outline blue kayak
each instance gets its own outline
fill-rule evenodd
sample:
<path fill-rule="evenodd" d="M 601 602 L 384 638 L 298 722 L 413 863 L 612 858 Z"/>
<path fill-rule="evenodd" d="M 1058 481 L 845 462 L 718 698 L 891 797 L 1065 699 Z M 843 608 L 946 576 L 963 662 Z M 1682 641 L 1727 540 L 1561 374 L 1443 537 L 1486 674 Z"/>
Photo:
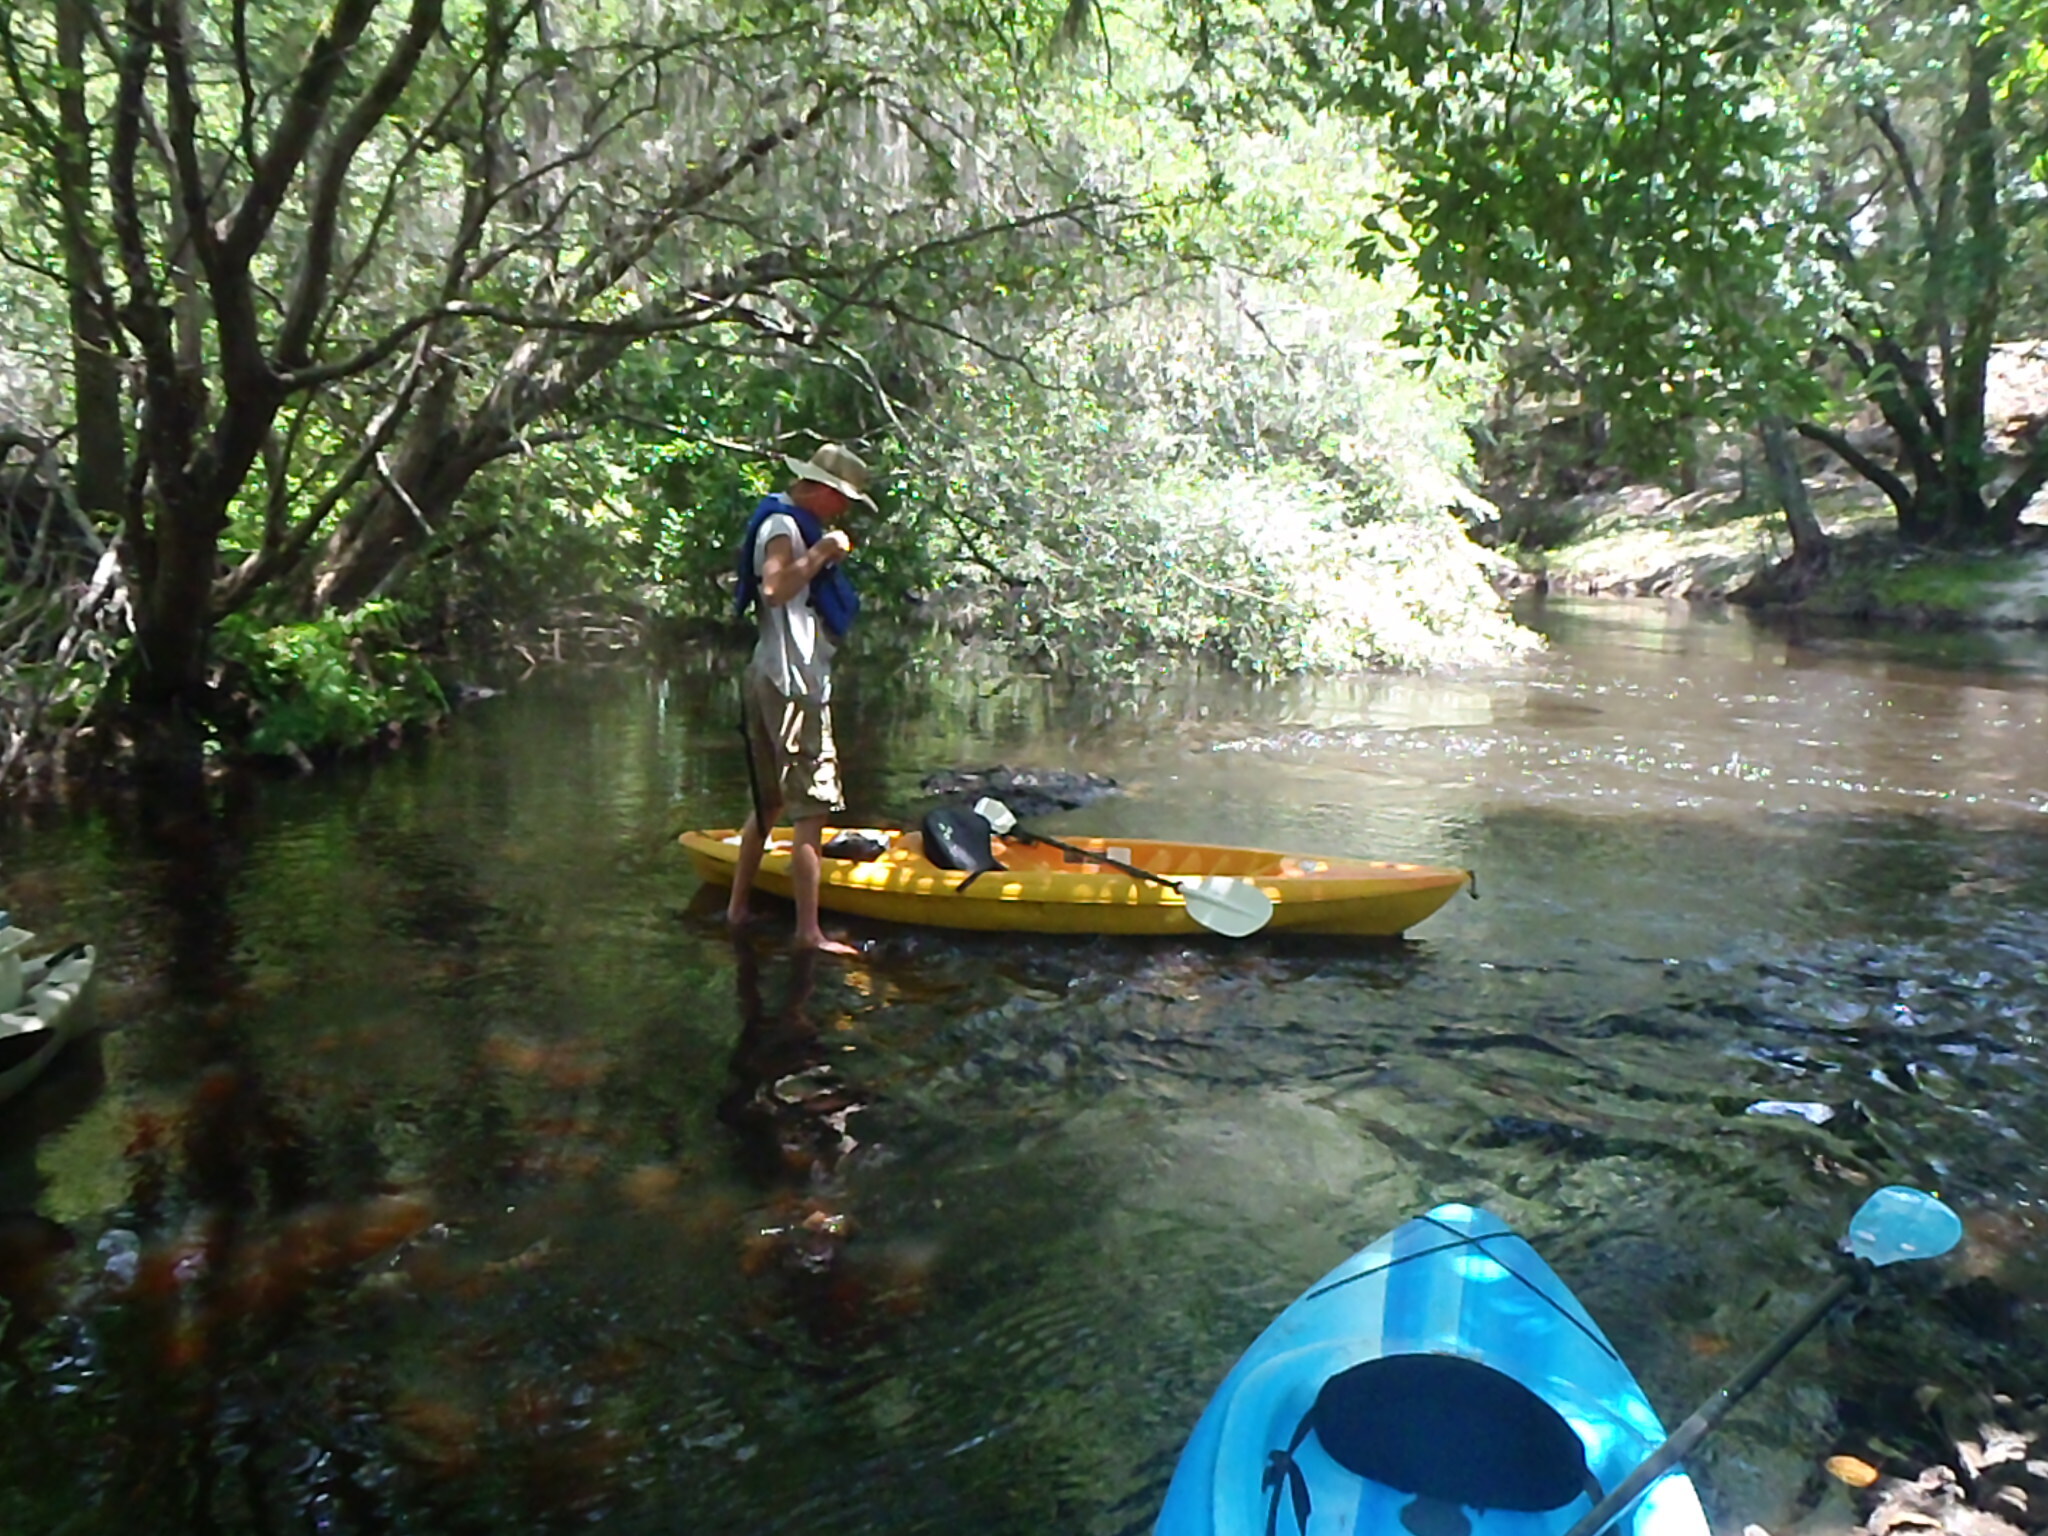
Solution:
<path fill-rule="evenodd" d="M 1639 1385 L 1588 1313 L 1530 1246 L 1490 1212 L 1448 1203 L 1404 1224 L 1333 1270 L 1283 1312 L 1239 1359 L 1207 1405 L 1177 1464 L 1154 1536 L 1537 1536 L 1561 1536 L 1665 1439 L 1665 1431 Z M 1691 1480 L 1674 1468 L 1609 1530 L 1609 1536 L 1709 1536 L 1707 1523 Z"/>

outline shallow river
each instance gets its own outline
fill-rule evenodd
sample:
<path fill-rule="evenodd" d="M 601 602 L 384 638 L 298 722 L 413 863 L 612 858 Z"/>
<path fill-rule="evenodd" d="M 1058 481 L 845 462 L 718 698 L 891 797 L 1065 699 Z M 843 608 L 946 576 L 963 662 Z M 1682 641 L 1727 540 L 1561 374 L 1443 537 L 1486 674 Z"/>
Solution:
<path fill-rule="evenodd" d="M 736 821 L 746 797 L 726 683 L 713 661 L 541 674 L 372 766 L 241 791 L 218 817 L 48 813 L 0 830 L 0 901 L 48 940 L 90 937 L 102 950 L 101 1033 L 0 1114 L 0 1532 L 458 1532 L 1136 1533 L 1149 1528 L 1180 1442 L 1228 1363 L 1278 1308 L 1356 1246 L 1438 1200 L 1484 1202 L 1527 1234 L 1600 1320 L 1673 1423 L 1828 1282 L 1827 1252 L 1865 1191 L 1894 1180 L 1936 1187 L 1965 1213 L 1971 1238 L 1953 1259 L 1904 1269 L 1799 1350 L 1693 1462 L 1717 1530 L 1839 1528 L 1854 1511 L 1821 1462 L 1839 1450 L 1910 1476 L 2007 1393 L 2020 1414 L 2048 1380 L 2048 1229 L 2038 1164 L 2048 1120 L 2048 643 L 1802 638 L 1659 604 L 1595 603 L 1536 612 L 1550 649 L 1502 672 L 1260 686 L 1200 679 L 1078 699 L 943 649 L 848 659 L 840 714 L 856 807 L 873 817 L 916 809 L 925 772 L 1005 763 L 1111 774 L 1122 793 L 1036 825 L 1457 863 L 1479 886 L 1397 943 L 1010 941 L 867 928 L 858 960 L 800 962 L 769 936 L 736 947 L 672 841 L 681 828 Z"/>

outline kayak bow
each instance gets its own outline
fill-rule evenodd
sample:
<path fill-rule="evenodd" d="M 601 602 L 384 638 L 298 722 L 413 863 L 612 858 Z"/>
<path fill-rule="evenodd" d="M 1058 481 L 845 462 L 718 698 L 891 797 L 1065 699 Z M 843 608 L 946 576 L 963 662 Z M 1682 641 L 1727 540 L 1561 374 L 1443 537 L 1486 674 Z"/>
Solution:
<path fill-rule="evenodd" d="M 1527 1243 L 1484 1209 L 1448 1203 L 1406 1223 L 1336 1268 L 1285 1310 L 1239 1359 L 1210 1401 L 1180 1456 L 1154 1536 L 1451 1536 L 1560 1536 L 1664 1440 L 1664 1428 L 1637 1382 L 1586 1310 Z M 1614 1529 L 1618 1536 L 1708 1536 L 1705 1518 L 1691 1480 L 1675 1469 L 1659 1479 Z"/>

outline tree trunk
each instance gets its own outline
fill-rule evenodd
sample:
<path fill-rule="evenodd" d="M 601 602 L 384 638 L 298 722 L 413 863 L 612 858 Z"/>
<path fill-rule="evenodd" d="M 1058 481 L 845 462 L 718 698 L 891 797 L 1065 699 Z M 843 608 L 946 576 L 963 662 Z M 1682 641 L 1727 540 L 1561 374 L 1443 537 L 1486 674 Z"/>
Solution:
<path fill-rule="evenodd" d="M 351 609 L 375 590 L 384 572 L 401 557 L 428 511 L 420 499 L 434 473 L 455 453 L 462 431 L 454 406 L 461 376 L 454 366 L 442 366 L 420 394 L 400 442 L 394 447 L 389 475 L 371 474 L 372 485 L 311 558 L 317 562 L 311 574 L 293 583 L 309 597 L 308 613 L 317 614 L 332 608 Z"/>
<path fill-rule="evenodd" d="M 1910 487 L 1902 485 L 1890 493 L 1897 512 L 1900 538 L 1914 544 L 1936 541 L 1940 532 L 1939 501 L 1931 492 L 1945 480 L 1941 445 L 1933 426 L 1946 424 L 1938 401 L 1934 399 L 1925 366 L 1887 338 L 1879 343 L 1880 370 L 1877 376 L 1885 381 L 1873 392 L 1877 405 L 1898 442 L 1900 468 L 1910 477 Z M 1887 377 L 1883 368 L 1895 369 L 1895 376 Z"/>
<path fill-rule="evenodd" d="M 603 335 L 562 347 L 552 337 L 536 336 L 523 341 L 485 401 L 464 418 L 456 416 L 453 398 L 456 375 L 450 369 L 422 402 L 395 465 L 329 540 L 314 587 L 314 611 L 351 609 L 374 595 L 402 560 L 442 532 L 446 515 L 478 472 L 519 449 L 531 424 L 564 407 L 635 343 L 629 335 Z"/>
<path fill-rule="evenodd" d="M 1914 192 L 1923 240 L 1919 314 L 1895 333 L 1876 322 L 1871 352 L 1848 343 L 1869 397 L 1878 407 L 1899 443 L 1899 474 L 1883 470 L 1836 435 L 1802 425 L 1798 431 L 1833 448 L 1852 468 L 1883 490 L 1897 511 L 1899 535 L 1906 543 L 1948 545 L 2009 544 L 2016 533 L 2016 497 L 1987 498 L 1986 487 L 1995 468 L 1986 450 L 1986 394 L 2009 260 L 2005 214 L 2000 205 L 2000 134 L 1992 92 L 2007 52 L 2006 33 L 1993 26 L 1969 42 L 1961 102 L 1944 134 L 1939 193 L 1932 209 Z M 1909 183 L 1915 174 L 1902 141 L 1893 133 L 1893 146 Z M 1930 346 L 1939 360 L 1929 368 Z"/>
<path fill-rule="evenodd" d="M 1983 492 L 1990 470 L 1985 444 L 1988 365 L 1995 343 L 2007 254 L 2005 225 L 1999 202 L 1998 132 L 1992 113 L 1992 87 L 2005 55 L 2004 33 L 1993 28 L 1971 44 L 1965 102 L 1957 123 L 1952 152 L 1960 173 L 1964 226 L 1953 279 L 1963 313 L 1963 337 L 1951 375 L 1944 379 L 1949 433 L 1945 446 L 1949 479 L 1946 543 L 2010 542 L 2013 528 L 1995 528 Z"/>
<path fill-rule="evenodd" d="M 480 470 L 504 454 L 509 443 L 490 443 L 476 427 L 445 427 L 437 433 L 412 432 L 391 475 L 377 484 L 328 545 L 313 593 L 313 611 L 349 611 L 376 595 L 384 580 L 408 555 L 439 533 L 463 490 Z"/>
<path fill-rule="evenodd" d="M 1812 507 L 1800 469 L 1789 420 L 1772 414 L 1759 420 L 1758 429 L 1772 492 L 1784 511 L 1794 550 L 1786 575 L 1794 596 L 1803 595 L 1826 573 L 1831 561 L 1831 545 Z"/>
<path fill-rule="evenodd" d="M 57 102 L 61 142 L 54 158 L 68 299 L 77 444 L 72 478 L 80 508 L 91 518 L 118 511 L 126 486 L 126 449 L 122 383 L 98 249 L 89 224 L 93 170 L 91 122 L 85 97 L 84 48 L 93 21 L 90 0 L 57 0 L 56 21 L 58 61 L 61 73 Z"/>
<path fill-rule="evenodd" d="M 156 520 L 152 579 L 138 587 L 136 598 L 136 645 L 139 661 L 130 689 L 130 703 L 145 715 L 168 711 L 199 715 L 206 701 L 207 662 L 212 625 L 211 588 L 216 571 L 218 538 L 225 525 L 224 513 L 205 492 L 196 492 L 178 503 L 161 505 Z"/>

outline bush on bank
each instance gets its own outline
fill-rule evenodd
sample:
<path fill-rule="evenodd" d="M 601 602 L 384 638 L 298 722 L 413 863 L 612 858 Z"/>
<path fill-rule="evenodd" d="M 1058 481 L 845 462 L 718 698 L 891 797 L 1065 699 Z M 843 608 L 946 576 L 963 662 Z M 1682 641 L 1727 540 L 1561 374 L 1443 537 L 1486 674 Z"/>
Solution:
<path fill-rule="evenodd" d="M 404 726 L 434 720 L 447 712 L 447 699 L 420 654 L 405 643 L 402 607 L 381 599 L 345 615 L 328 614 L 312 621 L 266 625 L 244 613 L 228 617 L 219 630 L 219 686 L 235 699 L 243 728 L 232 744 L 236 752 L 258 757 L 285 757 L 301 760 L 362 746 Z"/>

